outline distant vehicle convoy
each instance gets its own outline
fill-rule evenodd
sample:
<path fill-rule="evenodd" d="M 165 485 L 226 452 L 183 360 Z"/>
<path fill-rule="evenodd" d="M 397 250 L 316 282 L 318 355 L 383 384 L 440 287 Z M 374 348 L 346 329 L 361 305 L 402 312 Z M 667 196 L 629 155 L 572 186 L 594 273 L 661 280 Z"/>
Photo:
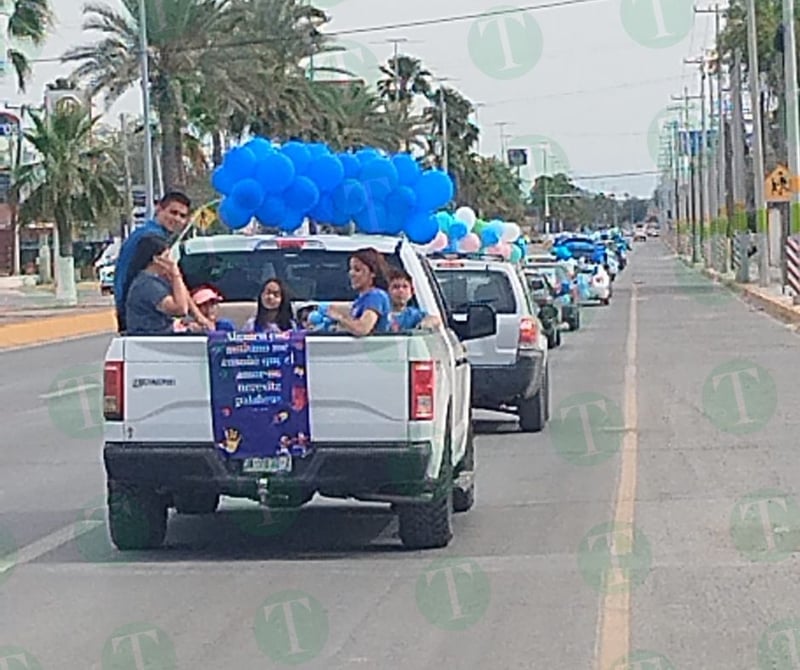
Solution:
<path fill-rule="evenodd" d="M 467 512 L 475 503 L 476 464 L 473 425 L 474 408 L 515 413 L 523 432 L 542 432 L 551 416 L 552 350 L 563 345 L 562 332 L 580 329 L 582 308 L 593 300 L 608 305 L 613 293 L 608 260 L 621 273 L 628 247 L 619 235 L 588 244 L 585 236 L 571 236 L 575 249 L 592 247 L 592 254 L 564 260 L 545 252 L 516 263 L 483 254 L 429 254 L 403 239 L 371 235 L 248 236 L 232 234 L 186 240 L 175 248 L 188 288 L 212 284 L 224 298 L 220 315 L 241 327 L 256 311 L 260 288 L 267 278 L 278 277 L 294 292 L 293 311 L 324 303 L 349 304 L 353 297 L 347 274 L 349 258 L 355 250 L 370 246 L 413 278 L 413 305 L 442 321 L 440 327 L 355 337 L 342 333 L 307 331 L 291 336 L 268 336 L 283 352 L 276 362 L 299 379 L 302 387 L 292 388 L 290 413 L 306 411 L 307 429 L 277 429 L 273 454 L 254 457 L 242 446 L 244 432 L 229 427 L 219 433 L 219 420 L 245 404 L 265 400 L 265 390 L 228 398 L 213 381 L 220 372 L 215 346 L 239 356 L 236 365 L 246 365 L 252 345 L 243 335 L 227 334 L 230 346 L 203 335 L 116 336 L 108 346 L 103 367 L 104 457 L 108 492 L 108 523 L 112 541 L 119 550 L 156 549 L 165 543 L 170 508 L 181 514 L 215 513 L 222 496 L 250 499 L 277 511 L 300 508 L 316 495 L 390 504 L 398 517 L 399 539 L 408 550 L 448 546 L 453 534 L 453 514 Z M 256 368 L 230 369 L 221 376 L 255 380 Z M 101 286 L 113 285 L 113 264 L 100 268 Z M 256 367 L 273 358 L 256 356 L 251 361 Z M 273 424 L 289 421 L 277 411 Z"/>

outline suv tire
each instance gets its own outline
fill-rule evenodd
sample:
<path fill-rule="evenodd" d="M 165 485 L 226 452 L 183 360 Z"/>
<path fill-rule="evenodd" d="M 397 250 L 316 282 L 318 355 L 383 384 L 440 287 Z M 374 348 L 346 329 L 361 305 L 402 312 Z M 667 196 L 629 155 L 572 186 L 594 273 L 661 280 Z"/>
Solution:
<path fill-rule="evenodd" d="M 162 546 L 166 537 L 168 508 L 166 499 L 155 491 L 144 486 L 124 482 L 108 481 L 108 519 L 110 536 L 115 546 L 121 551 L 156 549 Z"/>
<path fill-rule="evenodd" d="M 442 548 L 449 544 L 453 536 L 452 524 L 453 506 L 453 474 L 451 448 L 452 433 L 451 429 L 450 410 L 447 415 L 445 442 L 438 484 L 431 501 L 423 503 L 398 506 L 399 536 L 404 547 L 411 550 Z"/>
<path fill-rule="evenodd" d="M 519 422 L 522 432 L 540 432 L 544 429 L 547 420 L 549 399 L 549 377 L 548 368 L 545 367 L 541 386 L 535 395 L 520 402 L 518 409 Z"/>

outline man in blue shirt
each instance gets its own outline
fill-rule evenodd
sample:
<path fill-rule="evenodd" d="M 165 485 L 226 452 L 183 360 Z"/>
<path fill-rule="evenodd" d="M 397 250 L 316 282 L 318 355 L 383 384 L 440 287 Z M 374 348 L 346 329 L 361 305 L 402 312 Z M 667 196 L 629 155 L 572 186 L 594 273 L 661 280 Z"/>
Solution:
<path fill-rule="evenodd" d="M 398 332 L 413 330 L 419 327 L 426 329 L 436 329 L 440 324 L 440 319 L 428 315 L 422 310 L 409 304 L 414 294 L 413 279 L 408 273 L 400 269 L 394 269 L 389 276 L 389 294 L 391 301 L 391 310 L 388 316 L 389 331 Z"/>
<path fill-rule="evenodd" d="M 190 214 L 191 201 L 184 193 L 176 191 L 166 193 L 156 205 L 155 219 L 134 230 L 121 246 L 115 269 L 114 293 L 118 324 L 118 331 L 121 335 L 126 331 L 125 314 L 125 305 L 127 296 L 133 277 L 128 276 L 130 264 L 135 254 L 138 243 L 146 235 L 159 235 L 170 242 L 181 233 L 188 223 Z M 190 300 L 190 312 L 199 323 L 207 321 L 199 311 L 194 303 Z"/>

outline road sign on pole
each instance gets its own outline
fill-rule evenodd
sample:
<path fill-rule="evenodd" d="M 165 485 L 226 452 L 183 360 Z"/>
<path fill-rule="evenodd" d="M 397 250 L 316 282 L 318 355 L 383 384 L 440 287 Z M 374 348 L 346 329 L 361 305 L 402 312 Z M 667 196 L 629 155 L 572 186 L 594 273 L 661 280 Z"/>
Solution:
<path fill-rule="evenodd" d="M 778 165 L 765 181 L 765 186 L 766 200 L 773 203 L 790 202 L 792 195 L 792 182 L 788 168 L 782 165 Z"/>

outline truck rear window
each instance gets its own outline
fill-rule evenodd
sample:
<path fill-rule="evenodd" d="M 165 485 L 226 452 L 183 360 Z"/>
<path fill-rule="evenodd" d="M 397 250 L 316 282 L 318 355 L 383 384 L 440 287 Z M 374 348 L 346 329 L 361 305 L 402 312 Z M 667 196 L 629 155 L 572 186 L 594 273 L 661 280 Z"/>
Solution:
<path fill-rule="evenodd" d="M 351 301 L 354 297 L 348 274 L 351 252 L 317 249 L 299 250 L 277 249 L 267 249 L 255 251 L 185 254 L 180 261 L 180 266 L 189 289 L 205 284 L 213 285 L 227 301 L 255 301 L 264 283 L 271 278 L 279 278 L 289 287 L 293 299 L 300 301 Z M 391 265 L 402 267 L 399 257 L 395 255 L 383 255 Z"/>
<path fill-rule="evenodd" d="M 517 310 L 513 288 L 506 274 L 497 271 L 471 270 L 436 270 L 436 277 L 449 308 L 452 312 L 459 313 L 466 312 L 468 305 L 477 303 L 490 305 L 498 314 L 514 314 Z"/>

